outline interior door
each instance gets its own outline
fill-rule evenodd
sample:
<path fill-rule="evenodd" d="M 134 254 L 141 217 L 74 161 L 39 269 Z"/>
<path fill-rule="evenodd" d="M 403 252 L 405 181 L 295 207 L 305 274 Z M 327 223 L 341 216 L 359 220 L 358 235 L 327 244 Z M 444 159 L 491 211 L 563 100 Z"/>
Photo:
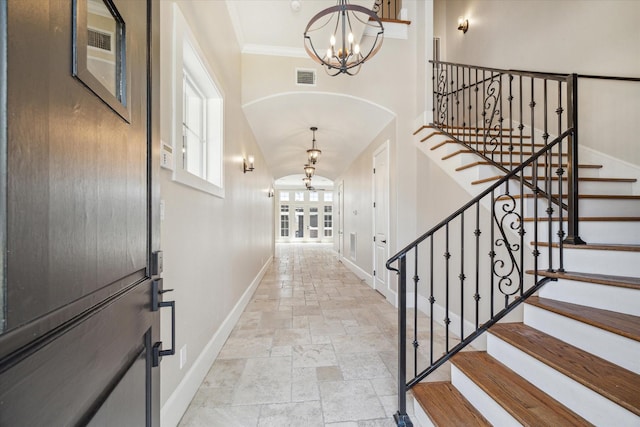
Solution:
<path fill-rule="evenodd" d="M 159 373 L 153 366 L 153 347 L 159 337 L 159 313 L 152 310 L 151 293 L 157 268 L 152 266 L 152 253 L 158 249 L 157 211 L 152 207 L 158 206 L 157 156 L 152 152 L 158 138 L 157 115 L 158 9 L 156 0 L 0 0 L 0 76 L 0 153 L 2 242 L 5 256 L 2 262 L 0 353 L 0 426 L 64 426 L 72 425 L 159 426 Z"/>
<path fill-rule="evenodd" d="M 389 185 L 388 181 L 389 173 L 387 143 L 374 152 L 373 167 L 374 176 L 373 195 L 374 200 L 373 207 L 374 229 L 374 267 L 375 271 L 374 276 L 374 288 L 385 295 L 388 298 L 390 294 L 388 287 L 388 274 L 385 265 L 386 261 L 389 257 L 388 250 L 388 228 Z"/>
<path fill-rule="evenodd" d="M 341 259 L 344 255 L 344 226 L 343 222 L 344 190 L 344 182 L 340 181 L 338 188 L 338 202 L 336 216 L 337 214 L 338 238 L 338 250 L 339 256 Z"/>

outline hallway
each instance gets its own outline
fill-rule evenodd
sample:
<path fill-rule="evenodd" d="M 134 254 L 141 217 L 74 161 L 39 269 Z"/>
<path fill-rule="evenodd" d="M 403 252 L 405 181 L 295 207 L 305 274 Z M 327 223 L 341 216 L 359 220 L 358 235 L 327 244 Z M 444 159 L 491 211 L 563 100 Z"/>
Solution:
<path fill-rule="evenodd" d="M 397 311 L 385 299 L 338 262 L 330 244 L 278 244 L 274 261 L 224 346 L 180 423 L 184 427 L 239 426 L 321 426 L 347 427 L 366 426 L 395 426 L 392 416 L 397 409 L 396 372 L 396 335 Z M 412 402 L 407 402 L 412 415 Z"/>

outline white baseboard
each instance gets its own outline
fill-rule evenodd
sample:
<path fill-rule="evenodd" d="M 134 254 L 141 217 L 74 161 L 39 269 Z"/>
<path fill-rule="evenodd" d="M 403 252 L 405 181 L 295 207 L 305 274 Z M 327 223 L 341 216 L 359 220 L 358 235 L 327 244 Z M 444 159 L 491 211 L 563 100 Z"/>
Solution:
<path fill-rule="evenodd" d="M 342 256 L 341 262 L 360 279 L 365 281 L 369 286 L 373 288 L 373 276 L 358 266 L 346 257 Z"/>
<path fill-rule="evenodd" d="M 273 260 L 273 255 L 267 261 L 226 318 L 185 375 L 183 379 L 166 401 L 161 408 L 160 423 L 161 427 L 173 427 L 177 425 L 184 414 L 223 346 L 250 300 Z"/>

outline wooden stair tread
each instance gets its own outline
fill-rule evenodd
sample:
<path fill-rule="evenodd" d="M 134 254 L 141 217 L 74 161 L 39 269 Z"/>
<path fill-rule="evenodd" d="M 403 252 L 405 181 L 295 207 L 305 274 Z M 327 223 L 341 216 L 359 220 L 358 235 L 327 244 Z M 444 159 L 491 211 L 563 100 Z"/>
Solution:
<path fill-rule="evenodd" d="M 424 142 L 434 136 L 439 135 L 446 135 L 445 133 L 438 131 L 434 131 L 427 136 L 421 139 L 420 140 L 421 143 Z"/>
<path fill-rule="evenodd" d="M 605 182 L 628 183 L 633 183 L 638 180 L 634 178 L 611 178 L 589 177 L 579 177 L 578 180 L 585 182 Z M 493 176 L 491 177 L 485 178 L 471 182 L 472 185 L 475 185 L 488 182 L 496 181 L 504 177 L 502 176 Z M 532 181 L 533 177 L 529 176 L 525 176 L 524 179 L 528 181 Z M 558 180 L 558 176 L 554 176 L 550 179 L 554 181 Z M 544 177 L 539 177 L 538 179 L 539 183 L 544 181 Z M 563 177 L 562 180 L 566 181 L 568 177 Z M 514 177 L 515 180 L 519 180 L 519 177 Z"/>
<path fill-rule="evenodd" d="M 621 313 L 574 304 L 560 301 L 532 296 L 527 299 L 526 303 L 555 313 L 607 331 L 636 341 L 640 341 L 640 317 Z"/>
<path fill-rule="evenodd" d="M 630 371 L 601 358 L 568 344 L 545 333 L 530 327 L 522 323 L 501 323 L 491 327 L 489 332 L 524 352 L 581 384 L 623 407 L 635 414 L 640 416 L 640 376 Z"/>
<path fill-rule="evenodd" d="M 602 217 L 579 217 L 579 221 L 600 222 L 635 222 L 640 221 L 640 217 Z M 543 216 L 537 218 L 537 221 L 544 222 L 550 221 L 547 216 L 541 217 Z M 524 218 L 524 222 L 531 222 L 535 220 L 535 219 L 531 217 Z M 563 216 L 562 220 L 567 222 L 568 218 L 564 217 Z M 553 221 L 559 220 L 557 217 L 553 217 L 552 220 Z"/>
<path fill-rule="evenodd" d="M 456 141 L 452 140 L 445 140 L 431 147 L 430 150 L 435 150 L 441 147 L 446 144 L 451 143 L 457 143 Z"/>
<path fill-rule="evenodd" d="M 597 250 L 626 251 L 631 252 L 640 252 L 640 245 L 621 244 L 599 243 L 575 244 L 570 244 L 564 243 L 562 247 L 567 248 L 576 249 Z M 549 242 L 539 242 L 537 246 L 545 247 L 549 246 Z M 559 247 L 558 243 L 552 243 L 551 246 L 556 248 Z"/>
<path fill-rule="evenodd" d="M 421 406 L 427 414 L 435 426 L 469 427 L 476 426 L 492 426 L 472 404 L 449 382 L 430 382 L 428 383 L 421 383 L 413 387 L 412 391 L 415 399 Z"/>
<path fill-rule="evenodd" d="M 489 395 L 519 422 L 524 425 L 535 426 L 581 426 L 590 425 L 587 421 L 571 411 L 521 377 L 485 352 L 473 352 L 461 352 L 452 357 L 451 362 L 473 381 L 485 392 Z"/>
<path fill-rule="evenodd" d="M 467 169 L 477 166 L 492 166 L 493 164 L 492 162 L 484 161 L 478 161 L 476 162 L 470 163 L 459 167 L 454 170 L 459 171 Z M 577 168 L 588 169 L 597 169 L 602 168 L 602 165 L 580 164 Z M 507 166 L 512 165 L 512 163 L 506 162 L 494 162 L 502 166 Z M 538 167 L 544 167 L 547 165 L 542 164 L 538 164 Z M 551 167 L 558 167 L 558 164 L 552 164 Z M 561 166 L 566 167 L 566 164 Z M 438 146 L 434 146 L 433 149 Z"/>
<path fill-rule="evenodd" d="M 640 278 L 634 277 L 608 275 L 592 273 L 572 272 L 567 271 L 563 272 L 551 272 L 543 270 L 539 270 L 537 273 L 539 276 L 576 281 L 626 288 L 635 289 L 640 290 Z M 528 270 L 526 274 L 533 274 L 533 270 Z"/>

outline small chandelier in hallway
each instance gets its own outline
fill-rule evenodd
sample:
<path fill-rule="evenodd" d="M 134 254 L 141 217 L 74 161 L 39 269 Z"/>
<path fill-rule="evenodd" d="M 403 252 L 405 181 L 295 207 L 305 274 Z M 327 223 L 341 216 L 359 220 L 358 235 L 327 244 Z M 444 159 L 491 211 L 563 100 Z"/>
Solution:
<path fill-rule="evenodd" d="M 316 164 L 317 161 L 320 154 L 321 154 L 321 150 L 317 149 L 315 143 L 316 143 L 315 134 L 318 128 L 316 127 L 312 127 L 309 129 L 313 132 L 312 147 L 311 149 L 307 150 L 309 164 L 312 165 Z"/>
<path fill-rule="evenodd" d="M 305 50 L 313 60 L 326 67 L 327 73 L 333 76 L 343 73 L 354 75 L 358 73 L 363 63 L 373 57 L 379 50 L 383 41 L 384 28 L 380 19 L 373 11 L 362 6 L 350 4 L 347 0 L 338 0 L 335 6 L 322 10 L 309 21 L 304 33 Z M 371 46 L 365 48 L 355 41 L 354 27 L 359 31 L 359 35 L 364 34 L 364 29 L 372 29 L 375 34 Z M 315 43 L 312 39 L 312 33 L 318 31 Z M 333 27 L 333 31 L 329 35 L 326 31 Z M 328 25 L 328 29 L 323 29 Z"/>
<path fill-rule="evenodd" d="M 307 178 L 312 178 L 315 172 L 315 167 L 314 167 L 309 164 L 305 164 L 304 169 L 305 174 Z"/>

